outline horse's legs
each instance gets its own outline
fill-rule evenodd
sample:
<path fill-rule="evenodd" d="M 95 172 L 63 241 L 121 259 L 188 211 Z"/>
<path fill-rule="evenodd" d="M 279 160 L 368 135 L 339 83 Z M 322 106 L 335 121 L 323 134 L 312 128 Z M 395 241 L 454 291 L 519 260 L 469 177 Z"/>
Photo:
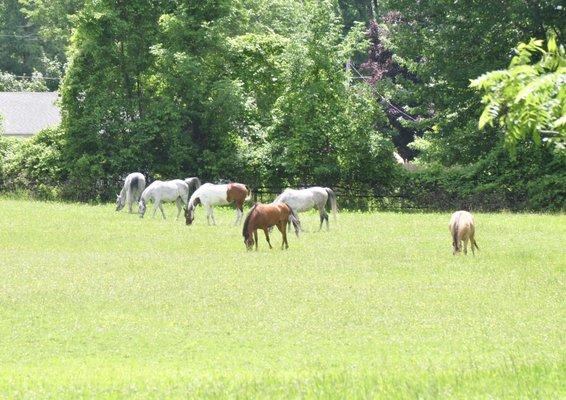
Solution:
<path fill-rule="evenodd" d="M 236 220 L 234 224 L 236 226 L 238 225 L 241 220 L 243 213 L 243 204 L 238 202 L 236 204 Z"/>
<path fill-rule="evenodd" d="M 464 242 L 464 254 L 467 255 L 467 248 L 468 242 L 468 238 L 466 238 L 462 241 Z"/>
<path fill-rule="evenodd" d="M 257 252 L 258 248 L 258 238 L 257 229 L 255 229 L 253 233 L 254 237 L 255 245 L 255 249 Z"/>
<path fill-rule="evenodd" d="M 167 219 L 166 218 L 163 207 L 162 208 L 162 203 L 160 203 L 159 206 L 159 208 L 162 214 L 163 218 L 163 219 Z"/>
<path fill-rule="evenodd" d="M 180 214 L 182 209 L 182 204 L 184 204 L 184 203 L 181 198 L 182 197 L 178 197 L 176 200 L 176 204 L 178 209 L 178 213 L 175 220 L 178 220 Z"/>
<path fill-rule="evenodd" d="M 213 208 L 212 205 L 209 205 L 208 207 L 210 211 L 210 214 L 213 226 L 214 225 L 216 225 L 216 223 L 213 212 Z"/>
<path fill-rule="evenodd" d="M 128 205 L 129 214 L 130 213 L 132 213 L 132 204 L 133 200 L 132 198 L 132 194 L 130 190 L 127 190 L 126 195 L 126 202 Z"/>
<path fill-rule="evenodd" d="M 283 229 L 283 232 L 281 232 L 283 235 L 283 243 L 281 243 L 281 249 L 283 249 L 283 244 L 285 244 L 285 248 L 288 249 L 289 247 L 289 242 L 287 242 L 287 232 L 285 232 L 285 229 Z M 285 225 L 283 225 L 282 228 L 286 228 L 285 227 Z"/>
<path fill-rule="evenodd" d="M 264 229 L 265 236 L 267 241 L 270 248 L 271 250 L 272 248 L 272 244 L 271 246 L 268 230 L 268 228 L 264 228 L 263 231 Z"/>
<path fill-rule="evenodd" d="M 281 249 L 283 249 L 285 245 L 285 249 L 288 249 L 287 233 L 285 229 L 285 221 L 278 223 L 278 227 L 280 231 L 282 234 L 283 241 L 282 242 Z"/>
<path fill-rule="evenodd" d="M 160 200 L 155 199 L 154 202 L 153 207 L 154 205 L 153 212 L 152 218 L 155 218 L 156 212 L 160 204 Z"/>

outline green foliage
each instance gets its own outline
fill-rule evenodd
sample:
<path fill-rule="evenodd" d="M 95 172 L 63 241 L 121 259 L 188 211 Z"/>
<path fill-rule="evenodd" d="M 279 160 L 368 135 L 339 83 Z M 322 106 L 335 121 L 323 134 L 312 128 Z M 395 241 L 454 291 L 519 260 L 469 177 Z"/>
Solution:
<path fill-rule="evenodd" d="M 399 88 L 390 95 L 396 103 L 406 107 L 416 107 L 424 117 L 429 119 L 429 126 L 423 137 L 432 144 L 422 155 L 425 160 L 439 162 L 445 165 L 464 164 L 472 163 L 485 156 L 497 145 L 499 133 L 496 129 L 487 129 L 479 133 L 476 122 L 481 112 L 480 97 L 469 86 L 469 79 L 495 69 L 505 68 L 509 63 L 510 57 L 509 52 L 517 43 L 533 37 L 544 37 L 548 31 L 555 32 L 558 38 L 563 37 L 565 11 L 560 0 L 552 0 L 541 2 L 525 2 L 521 0 L 507 0 L 500 4 L 447 0 L 433 1 L 396 0 L 380 2 L 381 18 L 389 33 L 387 48 L 394 53 L 394 59 L 416 77 L 408 83 L 398 82 Z M 404 98 L 396 93 L 408 92 L 409 96 Z"/>
<path fill-rule="evenodd" d="M 59 78 L 62 76 L 66 59 L 65 50 L 71 32 L 71 14 L 75 13 L 82 5 L 85 0 L 5 0 L 0 3 L 0 90 L 9 91 L 35 91 L 56 90 L 59 85 Z M 46 77 L 51 79 L 42 79 Z"/>
<path fill-rule="evenodd" d="M 351 57 L 364 49 L 363 26 L 355 25 L 345 37 L 335 2 L 204 1 L 194 5 L 133 3 L 127 6 L 104 1 L 87 5 L 80 14 L 72 42 L 70 66 L 62 90 L 63 124 L 68 140 L 64 153 L 69 166 L 69 183 L 86 199 L 110 197 L 120 176 L 131 170 L 143 170 L 154 178 L 198 175 L 204 180 L 230 179 L 244 181 L 253 186 L 299 184 L 334 184 L 359 177 L 365 183 L 384 181 L 392 165 L 387 138 L 374 128 L 376 119 L 382 117 L 371 94 L 361 85 L 353 84 L 344 66 Z"/>
<path fill-rule="evenodd" d="M 566 147 L 566 58 L 563 46 L 556 43 L 556 39 L 552 36 L 548 41 L 546 51 L 543 47 L 543 41 L 533 39 L 528 43 L 522 43 L 516 48 L 517 55 L 512 59 L 509 69 L 489 72 L 473 80 L 470 86 L 484 93 L 482 101 L 486 106 L 479 119 L 480 130 L 487 125 L 493 126 L 496 121 L 505 132 L 505 143 L 513 153 L 517 143 L 530 137 L 539 146 L 543 140 L 555 145 L 557 149 L 564 151 Z M 532 58 L 540 56 L 540 61 L 534 63 Z"/>
<path fill-rule="evenodd" d="M 63 132 L 57 128 L 44 130 L 30 139 L 4 138 L 0 141 L 0 183 L 3 190 L 18 192 L 24 192 L 34 197 L 49 199 L 58 198 L 63 184 L 63 175 L 64 165 L 62 161 L 61 152 L 64 143 Z"/>
<path fill-rule="evenodd" d="M 34 92 L 41 92 L 48 91 L 49 89 L 41 73 L 36 72 L 32 73 L 31 79 L 19 79 L 14 75 L 7 72 L 0 72 L 0 91 L 11 92 L 25 91 Z"/>
<path fill-rule="evenodd" d="M 403 172 L 398 191 L 404 207 L 432 210 L 442 210 L 467 209 L 481 211 L 509 210 L 516 211 L 546 211 L 561 212 L 566 211 L 566 157 L 554 154 L 547 149 L 541 149 L 531 145 L 517 150 L 517 156 L 511 160 L 501 143 L 486 157 L 473 164 L 466 166 L 455 166 L 448 168 L 438 165 L 432 165 L 414 172 Z"/>

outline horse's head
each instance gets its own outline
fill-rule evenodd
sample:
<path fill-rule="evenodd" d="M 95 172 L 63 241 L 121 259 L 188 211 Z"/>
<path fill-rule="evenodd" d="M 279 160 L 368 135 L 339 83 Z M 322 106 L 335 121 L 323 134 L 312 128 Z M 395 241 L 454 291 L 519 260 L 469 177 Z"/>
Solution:
<path fill-rule="evenodd" d="M 140 218 L 143 218 L 144 215 L 146 210 L 146 204 L 144 200 L 142 198 L 139 202 L 139 207 L 138 211 L 140 215 Z"/>
<path fill-rule="evenodd" d="M 244 238 L 244 242 L 248 251 L 253 249 L 254 243 L 254 241 L 252 233 L 250 232 L 247 237 L 246 235 Z"/>
<path fill-rule="evenodd" d="M 184 210 L 185 210 L 184 215 L 185 213 L 186 223 L 187 225 L 191 225 L 194 220 L 195 216 L 194 212 L 195 208 L 199 203 L 200 205 L 200 198 L 196 196 L 189 204 Z"/>
<path fill-rule="evenodd" d="M 190 206 L 184 209 L 184 213 L 187 225 L 191 225 L 194 220 L 194 206 Z"/>
<path fill-rule="evenodd" d="M 126 202 L 122 202 L 121 197 L 118 193 L 116 201 L 116 211 L 119 211 L 124 207 L 125 203 Z"/>

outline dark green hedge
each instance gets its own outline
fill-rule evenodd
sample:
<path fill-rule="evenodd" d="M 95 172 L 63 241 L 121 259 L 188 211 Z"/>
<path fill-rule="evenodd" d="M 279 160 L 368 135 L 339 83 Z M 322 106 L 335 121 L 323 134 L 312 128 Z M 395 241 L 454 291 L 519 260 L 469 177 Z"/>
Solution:
<path fill-rule="evenodd" d="M 512 159 L 502 146 L 494 149 L 488 156 L 469 166 L 444 167 L 439 165 L 433 165 L 410 172 L 401 168 L 381 171 L 378 175 L 367 177 L 368 181 L 382 182 L 368 186 L 365 182 L 337 182 L 334 186 L 340 198 L 340 207 L 354 209 L 409 210 L 446 211 L 461 209 L 476 211 L 497 211 L 501 210 L 518 211 L 566 212 L 566 155 L 535 147 L 525 147 L 519 150 L 516 158 Z M 95 193 L 119 191 L 120 179 L 109 177 L 103 181 L 89 181 L 89 176 L 84 176 L 79 186 L 69 172 L 71 163 L 64 158 L 65 135 L 58 129 L 49 129 L 28 140 L 14 139 L 0 136 L 0 186 L 3 192 L 22 192 L 32 197 L 44 199 L 65 199 L 89 201 L 104 201 L 108 199 L 97 197 Z M 82 190 L 79 197 L 77 192 L 81 187 L 91 188 L 91 192 Z M 101 167 L 93 163 L 92 168 Z"/>

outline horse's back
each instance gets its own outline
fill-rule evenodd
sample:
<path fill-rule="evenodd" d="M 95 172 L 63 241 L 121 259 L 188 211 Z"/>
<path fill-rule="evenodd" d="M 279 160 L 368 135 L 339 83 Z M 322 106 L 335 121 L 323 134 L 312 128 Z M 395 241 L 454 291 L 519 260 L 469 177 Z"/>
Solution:
<path fill-rule="evenodd" d="M 472 235 L 473 235 L 475 229 L 474 224 L 474 219 L 471 213 L 464 211 L 458 211 L 453 213 L 449 224 L 449 228 L 452 233 L 458 233 L 458 236 L 462 237 L 462 236 L 466 237 Z"/>
<path fill-rule="evenodd" d="M 250 212 L 254 214 L 254 224 L 261 228 L 273 226 L 282 221 L 286 221 L 291 213 L 290 206 L 285 203 L 274 203 L 268 204 L 256 203 L 253 208 Z"/>
<path fill-rule="evenodd" d="M 202 203 L 223 204 L 228 204 L 227 200 L 228 184 L 216 184 L 206 183 L 202 185 L 195 191 L 193 195 L 195 197 L 199 197 Z"/>
<path fill-rule="evenodd" d="M 175 179 L 176 180 L 165 181 L 157 180 L 153 182 L 145 189 L 144 193 L 147 192 L 154 196 L 159 197 L 164 200 L 168 200 L 172 201 L 177 199 L 179 197 L 186 197 L 186 193 L 188 190 L 188 186 L 183 180 Z"/>
<path fill-rule="evenodd" d="M 281 195 L 276 200 L 277 203 L 287 203 L 291 208 L 297 212 L 307 211 L 321 204 L 325 204 L 328 197 L 328 195 L 325 189 L 321 187 L 310 187 L 312 188 L 300 189 L 285 189 Z"/>

